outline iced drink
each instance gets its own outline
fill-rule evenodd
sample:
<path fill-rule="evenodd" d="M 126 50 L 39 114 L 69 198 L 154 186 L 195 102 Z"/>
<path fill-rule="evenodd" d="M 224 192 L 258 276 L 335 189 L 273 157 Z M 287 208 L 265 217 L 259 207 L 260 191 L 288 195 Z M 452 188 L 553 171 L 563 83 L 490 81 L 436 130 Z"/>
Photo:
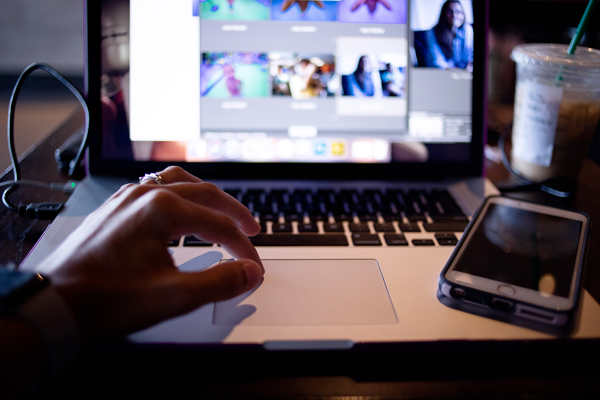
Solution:
<path fill-rule="evenodd" d="M 594 135 L 600 116 L 600 51 L 587 48 L 578 48 L 574 55 L 567 55 L 567 45 L 541 44 L 531 44 L 514 47 L 511 57 L 517 64 L 517 79 L 513 128 L 511 160 L 513 168 L 525 177 L 534 181 L 541 181 L 554 177 L 565 177 L 575 181 Z"/>

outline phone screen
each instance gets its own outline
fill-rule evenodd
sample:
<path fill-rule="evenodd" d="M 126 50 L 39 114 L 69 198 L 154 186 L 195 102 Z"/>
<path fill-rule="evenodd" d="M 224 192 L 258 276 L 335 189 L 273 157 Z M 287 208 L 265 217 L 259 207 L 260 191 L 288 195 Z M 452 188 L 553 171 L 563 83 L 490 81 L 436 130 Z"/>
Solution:
<path fill-rule="evenodd" d="M 457 271 L 537 291 L 545 294 L 568 298 L 576 265 L 582 225 L 581 221 L 490 203 L 482 219 L 471 236 L 467 248 L 462 252 L 453 269 Z"/>

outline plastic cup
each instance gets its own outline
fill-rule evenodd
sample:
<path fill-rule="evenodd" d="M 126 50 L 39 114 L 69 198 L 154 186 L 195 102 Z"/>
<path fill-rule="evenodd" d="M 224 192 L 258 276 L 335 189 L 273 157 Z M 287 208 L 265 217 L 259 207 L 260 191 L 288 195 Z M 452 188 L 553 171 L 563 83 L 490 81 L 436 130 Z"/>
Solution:
<path fill-rule="evenodd" d="M 568 46 L 555 44 L 528 44 L 515 46 L 510 57 L 517 63 L 517 77 L 514 112 L 511 159 L 512 166 L 524 177 L 537 182 L 556 177 L 563 177 L 575 182 L 592 140 L 600 117 L 600 50 L 578 47 L 574 55 L 567 54 Z"/>

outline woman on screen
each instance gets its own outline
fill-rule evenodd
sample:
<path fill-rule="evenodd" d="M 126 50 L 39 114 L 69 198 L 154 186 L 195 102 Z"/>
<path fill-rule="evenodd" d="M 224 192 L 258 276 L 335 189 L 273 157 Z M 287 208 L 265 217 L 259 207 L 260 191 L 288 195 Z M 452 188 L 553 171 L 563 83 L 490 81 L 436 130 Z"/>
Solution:
<path fill-rule="evenodd" d="M 350 96 L 356 96 L 360 97 L 365 96 L 373 96 L 375 93 L 375 86 L 373 81 L 371 64 L 368 56 L 363 55 L 359 59 L 356 70 L 351 75 L 342 75 L 342 81 L 343 95 Z"/>
<path fill-rule="evenodd" d="M 448 0 L 443 4 L 438 21 L 438 22 L 432 29 L 425 31 L 415 32 L 415 45 L 418 55 L 420 66 L 446 69 L 451 68 L 458 68 L 471 70 L 473 61 L 473 30 L 471 25 L 466 23 L 465 12 L 463 6 L 459 0 Z"/>

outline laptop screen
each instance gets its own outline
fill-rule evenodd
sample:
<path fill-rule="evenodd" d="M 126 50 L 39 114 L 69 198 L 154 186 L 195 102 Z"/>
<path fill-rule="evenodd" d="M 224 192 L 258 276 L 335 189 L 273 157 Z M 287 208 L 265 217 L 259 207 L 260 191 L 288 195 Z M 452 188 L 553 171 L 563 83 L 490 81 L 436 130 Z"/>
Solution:
<path fill-rule="evenodd" d="M 99 153 L 101 160 L 142 163 L 182 163 L 214 168 L 243 164 L 255 169 L 256 165 L 311 165 L 313 169 L 371 164 L 385 166 L 401 163 L 408 165 L 480 165 L 483 107 L 485 14 L 478 0 L 344 0 L 333 1 L 277 0 L 189 0 L 172 2 L 156 0 L 103 0 L 99 9 L 88 10 L 88 36 L 94 41 L 93 28 L 100 26 L 99 56 L 89 55 L 90 66 L 99 59 L 100 101 L 96 120 L 101 121 L 102 144 Z M 89 23 L 94 10 L 100 13 L 98 24 Z"/>

